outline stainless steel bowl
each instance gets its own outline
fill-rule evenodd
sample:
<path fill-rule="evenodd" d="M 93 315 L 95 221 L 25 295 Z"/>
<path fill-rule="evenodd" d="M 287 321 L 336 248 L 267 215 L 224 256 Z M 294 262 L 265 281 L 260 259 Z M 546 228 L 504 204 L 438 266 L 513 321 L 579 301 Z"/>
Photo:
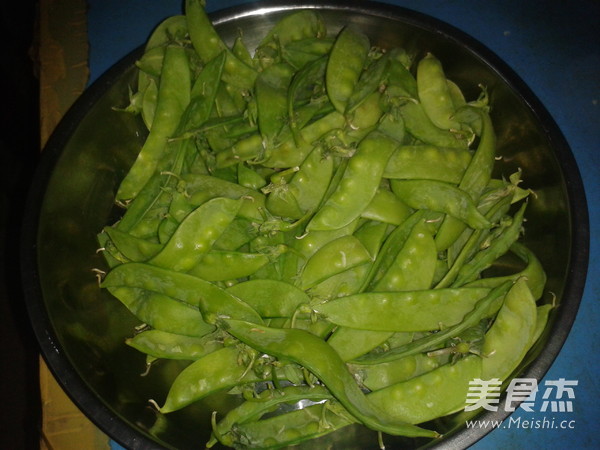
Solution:
<path fill-rule="evenodd" d="M 113 204 L 115 191 L 133 161 L 145 130 L 139 118 L 113 109 L 127 104 L 129 90 L 137 78 L 134 63 L 141 54 L 142 46 L 113 67 L 86 91 L 65 117 L 47 145 L 31 189 L 23 228 L 22 267 L 25 294 L 32 322 L 44 356 L 54 375 L 81 410 L 114 440 L 129 448 L 198 448 L 209 438 L 211 410 L 227 408 L 227 396 L 214 397 L 166 417 L 158 417 L 147 399 L 163 398 L 181 363 L 161 364 L 143 378 L 144 360 L 136 351 L 123 344 L 137 320 L 105 291 L 98 288 L 93 268 L 103 267 L 103 260 L 96 252 L 96 233 L 118 216 Z M 492 114 L 498 136 L 498 153 L 504 157 L 497 167 L 497 175 L 511 173 L 520 166 L 527 186 L 535 191 L 528 210 L 524 242 L 538 255 L 548 274 L 546 301 L 554 293 L 559 303 L 540 342 L 532 350 L 522 368 L 524 377 L 542 378 L 560 350 L 574 321 L 586 277 L 589 233 L 586 203 L 580 176 L 570 148 L 552 118 L 521 79 L 492 52 L 462 32 L 442 22 L 416 12 L 379 3 L 332 1 L 310 3 L 278 1 L 254 3 L 218 12 L 212 18 L 220 34 L 231 43 L 241 29 L 249 47 L 254 47 L 269 27 L 290 10 L 318 7 L 333 33 L 349 22 L 361 27 L 374 44 L 384 47 L 401 46 L 418 55 L 432 51 L 443 63 L 448 77 L 457 82 L 469 98 L 477 97 L 480 82 L 488 87 L 493 107 Z M 490 429 L 465 429 L 463 413 L 437 420 L 434 427 L 446 436 L 436 442 L 414 439 L 386 438 L 386 448 L 411 448 L 434 445 L 456 448 L 470 446 Z M 378 448 L 372 432 L 360 427 L 350 427 L 308 444 L 305 448 Z M 480 419 L 503 419 L 508 412 L 483 413 Z"/>

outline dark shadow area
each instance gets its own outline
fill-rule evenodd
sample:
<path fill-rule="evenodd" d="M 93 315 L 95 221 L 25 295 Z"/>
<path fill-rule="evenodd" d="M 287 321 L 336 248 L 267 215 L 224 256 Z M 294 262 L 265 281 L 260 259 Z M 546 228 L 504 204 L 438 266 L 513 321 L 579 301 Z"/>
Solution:
<path fill-rule="evenodd" d="M 41 421 L 38 374 L 38 348 L 29 320 L 21 289 L 19 265 L 19 240 L 20 228 L 27 190 L 40 153 L 39 134 L 38 79 L 36 73 L 35 48 L 37 1 L 24 0 L 19 2 L 2 2 L 0 8 L 0 31 L 4 49 L 1 63 L 0 78 L 3 91 L 0 109 L 0 184 L 0 343 L 0 358 L 2 362 L 0 374 L 0 397 L 2 401 L 0 416 L 0 448 L 13 449 L 38 449 Z"/>

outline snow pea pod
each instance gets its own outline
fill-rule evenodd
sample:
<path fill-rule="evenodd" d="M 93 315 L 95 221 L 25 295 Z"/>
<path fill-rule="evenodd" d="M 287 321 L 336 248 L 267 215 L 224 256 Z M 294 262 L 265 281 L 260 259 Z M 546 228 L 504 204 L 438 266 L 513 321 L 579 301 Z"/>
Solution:
<path fill-rule="evenodd" d="M 264 318 L 283 317 L 291 317 L 300 306 L 310 303 L 310 299 L 305 292 L 291 284 L 280 280 L 256 279 L 238 283 L 228 288 L 227 291 L 251 306 Z"/>
<path fill-rule="evenodd" d="M 361 364 L 376 364 L 393 361 L 397 359 L 434 349 L 448 339 L 459 335 L 470 328 L 474 327 L 485 317 L 492 316 L 498 311 L 505 296 L 513 283 L 509 281 L 507 281 L 484 294 L 474 305 L 472 309 L 465 314 L 463 318 L 454 325 L 401 346 L 395 347 L 386 352 L 380 353 L 372 353 L 364 355 L 355 361 Z"/>
<path fill-rule="evenodd" d="M 168 140 L 176 130 L 179 120 L 190 100 L 191 78 L 188 60 L 185 51 L 182 47 L 170 46 L 166 48 L 159 88 L 156 111 L 150 132 L 131 168 L 121 183 L 116 194 L 116 200 L 125 201 L 133 199 L 156 171 L 164 148 Z"/>
<path fill-rule="evenodd" d="M 328 55 L 333 45 L 334 39 L 330 37 L 325 36 L 321 37 L 310 37 L 290 42 L 281 49 L 281 56 L 283 60 L 292 66 L 298 71 L 300 71 L 316 60 Z"/>
<path fill-rule="evenodd" d="M 235 217 L 240 207 L 239 201 L 221 197 L 217 197 L 199 206 L 182 221 L 161 251 L 151 258 L 148 262 L 153 265 L 179 271 L 187 271 L 196 266 L 203 257 L 211 248 L 214 242 Z"/>
<path fill-rule="evenodd" d="M 430 145 L 403 145 L 396 150 L 389 160 L 383 175 L 384 178 L 397 179 L 429 179 L 446 182 L 454 184 L 459 184 L 468 165 L 471 159 L 471 155 L 470 151 L 464 148 L 442 148 Z"/>
<path fill-rule="evenodd" d="M 303 330 L 291 329 L 275 329 L 238 320 L 223 320 L 226 330 L 234 336 L 257 350 L 273 356 L 294 362 L 306 368 L 319 378 L 337 400 L 354 416 L 369 428 L 395 435 L 435 437 L 438 433 L 415 426 L 408 426 L 404 423 L 388 421 L 388 415 L 380 414 L 377 408 L 369 402 L 337 353 L 324 341 Z"/>
<path fill-rule="evenodd" d="M 144 331 L 125 341 L 126 344 L 135 349 L 150 356 L 157 358 L 188 360 L 196 360 L 206 355 L 223 347 L 223 343 L 216 334 L 211 333 L 201 337 L 192 337 L 153 329 Z"/>
<path fill-rule="evenodd" d="M 206 322 L 213 322 L 220 316 L 236 317 L 257 323 L 262 323 L 262 319 L 253 308 L 214 284 L 191 275 L 162 268 L 143 263 L 127 263 L 113 268 L 106 276 L 102 282 L 102 286 L 107 288 L 124 287 L 139 288 L 159 293 L 182 301 L 199 308 Z"/>
<path fill-rule="evenodd" d="M 233 280 L 246 277 L 252 275 L 262 267 L 269 263 L 272 257 L 276 256 L 277 252 L 282 250 L 277 250 L 274 254 L 232 251 L 221 251 L 211 250 L 203 255 L 198 263 L 187 272 L 191 275 L 201 278 L 208 281 L 222 281 Z"/>
<path fill-rule="evenodd" d="M 307 225 L 307 230 L 328 230 L 342 227 L 356 219 L 369 204 L 377 192 L 383 171 L 389 158 L 397 146 L 397 142 L 374 130 L 360 141 L 357 151 L 349 161 L 337 188 L 325 202 Z"/>
<path fill-rule="evenodd" d="M 338 34 L 332 48 L 330 53 L 325 76 L 327 92 L 332 103 L 338 112 L 344 114 L 347 103 L 350 98 L 359 79 L 365 65 L 370 47 L 370 43 L 368 37 L 360 31 L 350 27 L 345 27 Z"/>
<path fill-rule="evenodd" d="M 162 245 L 152 241 L 134 236 L 122 231 L 118 228 L 110 226 L 104 228 L 104 231 L 120 253 L 130 261 L 145 261 L 158 253 L 162 249 Z"/>
<path fill-rule="evenodd" d="M 456 218 L 475 229 L 490 228 L 491 224 L 485 216 L 479 212 L 474 202 L 468 194 L 455 186 L 451 184 L 434 180 L 391 180 L 392 191 L 403 201 L 409 206 L 415 209 L 426 209 L 444 213 Z"/>
<path fill-rule="evenodd" d="M 366 330 L 389 331 L 426 331 L 439 329 L 440 325 L 451 326 L 461 322 L 466 314 L 473 309 L 475 304 L 489 293 L 489 289 L 483 288 L 467 288 L 406 291 L 392 292 L 371 292 L 352 295 L 335 299 L 323 304 L 313 305 L 313 309 L 333 323 L 343 326 Z"/>
<path fill-rule="evenodd" d="M 360 215 L 364 218 L 381 222 L 394 225 L 399 225 L 411 214 L 412 210 L 392 192 L 387 189 L 379 189 L 371 201 Z"/>
<path fill-rule="evenodd" d="M 214 325 L 210 325 L 205 322 L 198 308 L 163 294 L 144 289 L 124 286 L 115 286 L 108 289 L 111 294 L 126 306 L 128 310 L 142 322 L 158 330 L 189 336 L 201 337 L 215 330 Z"/>

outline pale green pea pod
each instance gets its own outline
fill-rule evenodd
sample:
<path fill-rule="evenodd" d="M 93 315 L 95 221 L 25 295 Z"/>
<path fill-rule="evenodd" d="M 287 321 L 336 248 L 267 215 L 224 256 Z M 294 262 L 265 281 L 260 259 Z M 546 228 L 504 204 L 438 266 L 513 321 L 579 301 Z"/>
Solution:
<path fill-rule="evenodd" d="M 531 346 L 536 330 L 536 319 L 537 313 L 535 300 L 524 278 L 519 278 L 507 294 L 502 307 L 498 313 L 492 326 L 486 334 L 482 351 L 484 355 L 481 378 L 486 380 L 496 378 L 504 382 L 518 366 Z"/>
<path fill-rule="evenodd" d="M 374 220 L 394 225 L 399 225 L 410 215 L 412 211 L 406 204 L 390 191 L 386 189 L 379 189 L 371 201 L 360 215 L 363 218 Z"/>
<path fill-rule="evenodd" d="M 325 279 L 308 290 L 308 294 L 312 297 L 321 301 L 326 301 L 338 297 L 342 297 L 356 293 L 362 284 L 369 271 L 370 263 L 365 263 L 334 275 Z"/>
<path fill-rule="evenodd" d="M 309 303 L 310 299 L 306 293 L 293 285 L 280 280 L 256 279 L 238 283 L 228 288 L 227 291 L 252 307 L 263 317 L 273 318 L 280 317 L 291 317 L 298 308 Z"/>
<path fill-rule="evenodd" d="M 391 180 L 392 190 L 402 200 L 409 206 L 415 209 L 426 209 L 448 214 L 476 229 L 490 228 L 491 224 L 487 218 L 477 210 L 476 205 L 468 194 L 451 184 L 433 180 Z"/>
<path fill-rule="evenodd" d="M 165 245 L 163 249 L 148 261 L 150 264 L 178 271 L 187 271 L 193 268 L 211 248 L 213 244 L 226 227 L 230 224 L 235 217 L 240 207 L 240 201 L 225 198 L 215 198 L 205 203 L 196 209 L 183 220 Z"/>
<path fill-rule="evenodd" d="M 132 337 L 127 339 L 125 343 L 135 349 L 152 357 L 157 358 L 185 360 L 196 360 L 203 356 L 223 347 L 223 343 L 218 337 L 212 333 L 202 337 L 193 337 L 176 334 L 154 329 L 141 332 Z"/>
<path fill-rule="evenodd" d="M 285 249 L 273 249 L 273 254 L 232 251 L 223 251 L 211 250 L 204 255 L 196 265 L 187 272 L 188 273 L 208 281 L 222 281 L 233 280 L 246 277 L 253 274 L 261 268 L 270 262 L 271 258 L 278 256 Z"/>
<path fill-rule="evenodd" d="M 394 332 L 366 330 L 338 326 L 327 342 L 332 346 L 344 361 L 349 361 L 354 360 L 385 343 Z"/>

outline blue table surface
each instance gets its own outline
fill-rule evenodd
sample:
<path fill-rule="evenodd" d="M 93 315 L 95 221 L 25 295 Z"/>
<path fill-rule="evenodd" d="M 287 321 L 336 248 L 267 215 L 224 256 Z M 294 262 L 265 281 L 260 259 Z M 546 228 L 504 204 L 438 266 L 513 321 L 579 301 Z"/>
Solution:
<path fill-rule="evenodd" d="M 492 0 L 484 2 L 476 0 L 389 0 L 384 2 L 424 13 L 457 27 L 482 43 L 504 60 L 529 86 L 545 106 L 562 131 L 577 161 L 586 192 L 589 210 L 591 239 L 588 276 L 579 312 L 571 332 L 562 350 L 543 380 L 577 380 L 578 384 L 574 389 L 573 412 L 553 413 L 541 412 L 539 407 L 528 413 L 520 408 L 510 417 L 533 421 L 552 420 L 558 425 L 562 420 L 572 421 L 572 429 L 549 429 L 544 425 L 531 429 L 513 426 L 496 429 L 474 445 L 473 449 L 518 448 L 596 448 L 600 446 L 594 427 L 600 422 L 598 366 L 600 360 L 598 323 L 600 308 L 600 253 L 598 224 L 600 220 L 600 51 L 600 2 L 593 0 L 577 0 L 568 2 L 563 0 Z M 153 27 L 166 17 L 182 13 L 182 0 L 88 0 L 88 26 L 90 50 L 90 84 L 112 65 L 144 42 Z M 253 2 L 241 0 L 208 0 L 207 9 L 210 13 L 219 9 Z"/>

